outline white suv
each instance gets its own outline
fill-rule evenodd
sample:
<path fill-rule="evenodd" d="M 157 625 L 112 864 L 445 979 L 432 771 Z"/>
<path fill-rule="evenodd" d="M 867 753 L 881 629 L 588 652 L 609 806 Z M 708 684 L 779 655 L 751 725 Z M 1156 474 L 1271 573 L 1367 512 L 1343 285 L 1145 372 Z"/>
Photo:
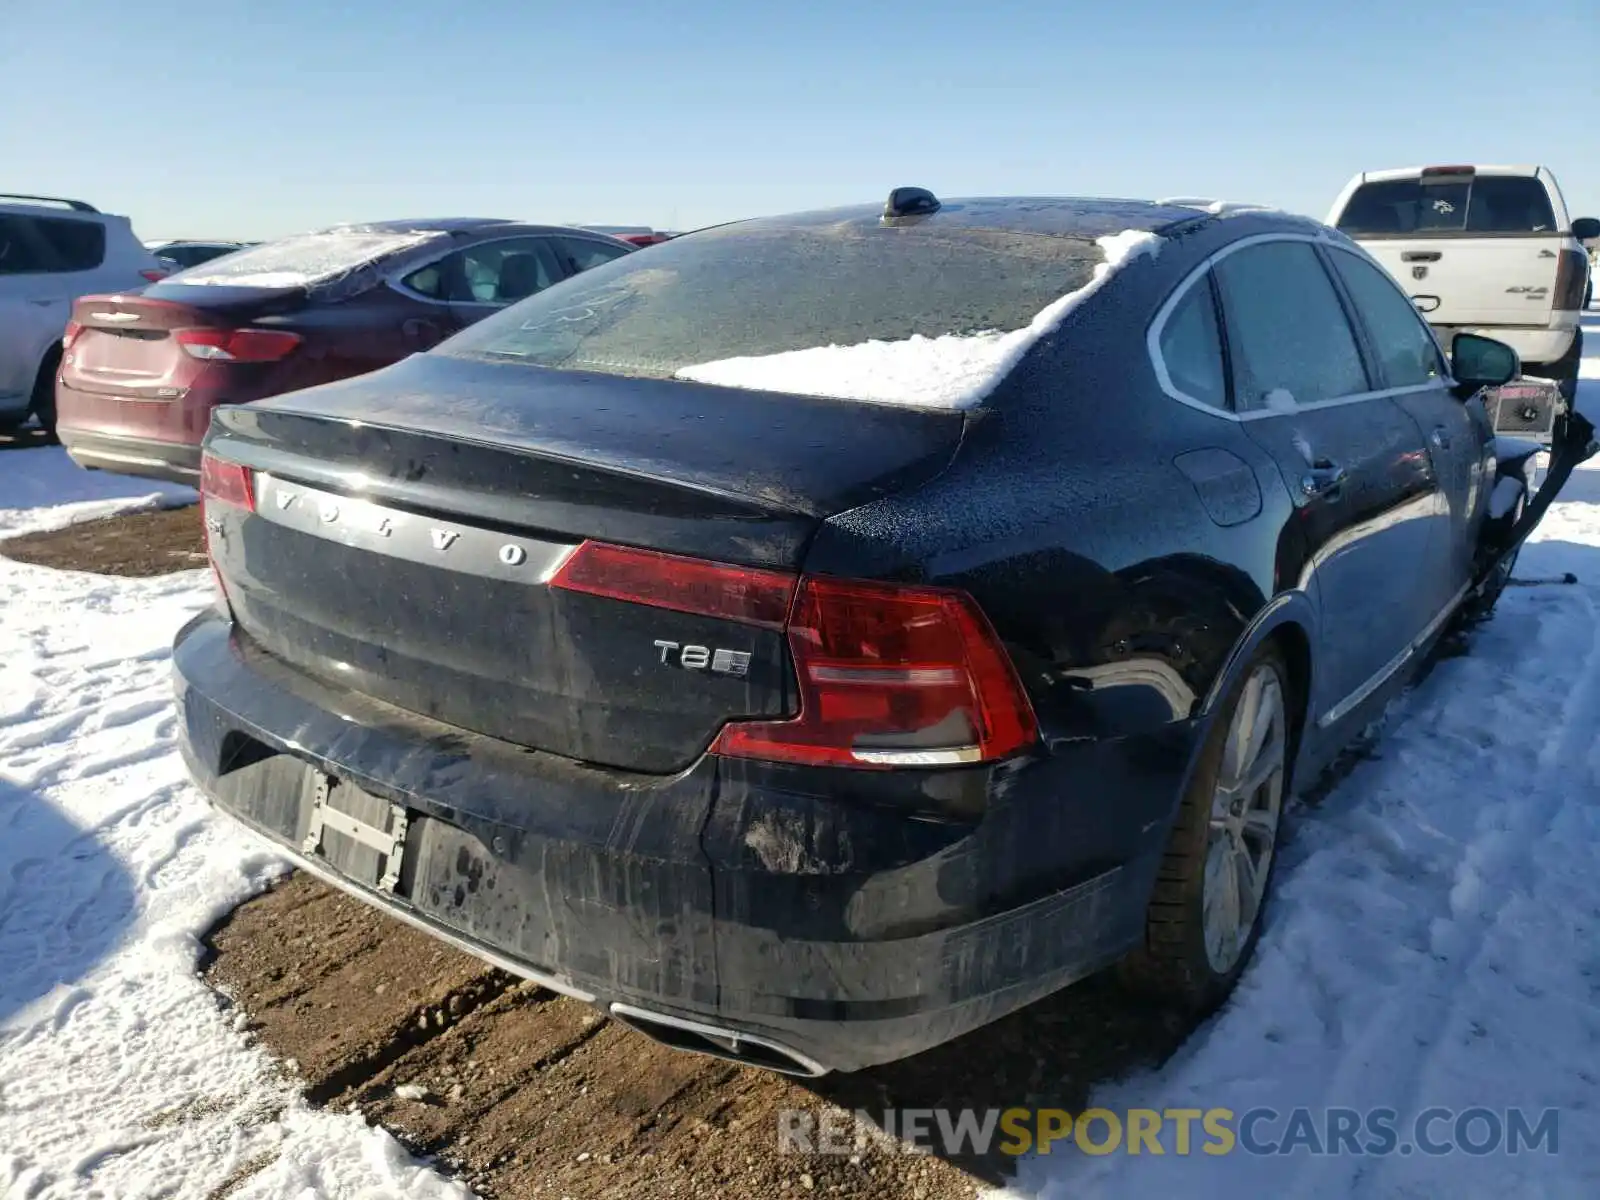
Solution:
<path fill-rule="evenodd" d="M 103 214 L 84 202 L 41 197 L 0 195 L 0 430 L 13 429 L 35 414 L 48 433 L 54 430 L 54 379 L 60 356 L 60 343 L 75 299 L 85 294 L 136 291 L 163 277 L 168 271 L 135 236 L 128 218 Z"/>
<path fill-rule="evenodd" d="M 1583 242 L 1600 234 L 1600 220 L 1571 220 L 1555 177 L 1545 167 L 1450 165 L 1366 172 L 1351 180 L 1333 206 L 1327 222 L 1356 240 L 1398 280 L 1447 348 L 1455 332 L 1481 333 L 1509 344 L 1520 354 L 1527 374 L 1556 380 L 1569 403 L 1573 399 L 1582 347 L 1580 315 L 1589 281 L 1590 264 Z"/>

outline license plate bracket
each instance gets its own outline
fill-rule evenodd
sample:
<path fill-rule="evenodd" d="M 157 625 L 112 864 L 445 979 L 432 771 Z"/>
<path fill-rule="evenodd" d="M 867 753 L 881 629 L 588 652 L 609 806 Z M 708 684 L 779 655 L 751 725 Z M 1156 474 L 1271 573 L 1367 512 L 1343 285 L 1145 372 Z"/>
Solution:
<path fill-rule="evenodd" d="M 312 795 L 308 829 L 301 848 L 306 855 L 320 859 L 355 881 L 383 892 L 394 892 L 399 885 L 410 818 L 406 809 L 318 771 Z"/>

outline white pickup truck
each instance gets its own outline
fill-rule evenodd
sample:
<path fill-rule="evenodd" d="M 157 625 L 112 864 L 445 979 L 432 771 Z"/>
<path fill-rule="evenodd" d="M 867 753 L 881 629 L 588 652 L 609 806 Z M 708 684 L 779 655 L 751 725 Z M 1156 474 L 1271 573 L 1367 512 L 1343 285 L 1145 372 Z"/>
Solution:
<path fill-rule="evenodd" d="M 1583 242 L 1600 235 L 1600 220 L 1571 219 L 1557 181 L 1547 168 L 1531 166 L 1446 165 L 1365 172 L 1351 180 L 1333 205 L 1327 222 L 1357 241 L 1398 280 L 1447 348 L 1455 332 L 1479 333 L 1507 343 L 1519 352 L 1527 375 L 1555 380 L 1569 405 L 1574 396 L 1582 343 L 1580 316 L 1589 282 L 1590 264 Z"/>

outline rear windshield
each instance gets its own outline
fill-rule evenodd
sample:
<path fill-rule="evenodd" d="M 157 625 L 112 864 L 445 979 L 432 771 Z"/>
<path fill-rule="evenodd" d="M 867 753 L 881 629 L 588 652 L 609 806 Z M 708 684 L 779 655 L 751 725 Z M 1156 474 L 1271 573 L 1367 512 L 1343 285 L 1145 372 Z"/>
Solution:
<path fill-rule="evenodd" d="M 1377 181 L 1359 186 L 1336 223 L 1338 229 L 1353 236 L 1442 236 L 1468 234 L 1528 234 L 1557 232 L 1551 202 L 1543 184 L 1534 177 L 1457 175 Z"/>
<path fill-rule="evenodd" d="M 801 217 L 744 222 L 658 243 L 646 254 L 625 255 L 491 316 L 440 346 L 438 353 L 519 361 L 534 365 L 633 376 L 726 381 L 709 367 L 801 351 L 824 353 L 890 342 L 889 351 L 924 349 L 923 339 L 945 339 L 932 351 L 1021 329 L 1052 302 L 1087 285 L 1106 255 L 1093 239 L 927 224 L 888 228 L 873 220 L 820 220 Z"/>
<path fill-rule="evenodd" d="M 167 277 L 166 283 L 274 288 L 304 286 L 351 273 L 368 264 L 441 235 L 435 232 L 366 232 L 343 230 L 301 235 L 257 246 L 203 263 Z"/>

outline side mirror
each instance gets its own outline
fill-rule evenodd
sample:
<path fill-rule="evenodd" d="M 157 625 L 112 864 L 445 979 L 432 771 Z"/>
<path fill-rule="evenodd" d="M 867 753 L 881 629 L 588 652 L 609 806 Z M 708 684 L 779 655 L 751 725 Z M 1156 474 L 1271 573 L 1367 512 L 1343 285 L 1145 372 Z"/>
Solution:
<path fill-rule="evenodd" d="M 1574 237 L 1581 241 L 1588 241 L 1600 239 L 1600 219 L 1592 218 L 1579 218 L 1572 221 L 1572 232 Z"/>
<path fill-rule="evenodd" d="M 1497 340 L 1470 333 L 1457 333 L 1451 342 L 1451 368 L 1453 377 L 1464 395 L 1470 395 L 1483 388 L 1499 386 L 1517 377 L 1522 372 L 1518 353 L 1510 346 Z"/>

